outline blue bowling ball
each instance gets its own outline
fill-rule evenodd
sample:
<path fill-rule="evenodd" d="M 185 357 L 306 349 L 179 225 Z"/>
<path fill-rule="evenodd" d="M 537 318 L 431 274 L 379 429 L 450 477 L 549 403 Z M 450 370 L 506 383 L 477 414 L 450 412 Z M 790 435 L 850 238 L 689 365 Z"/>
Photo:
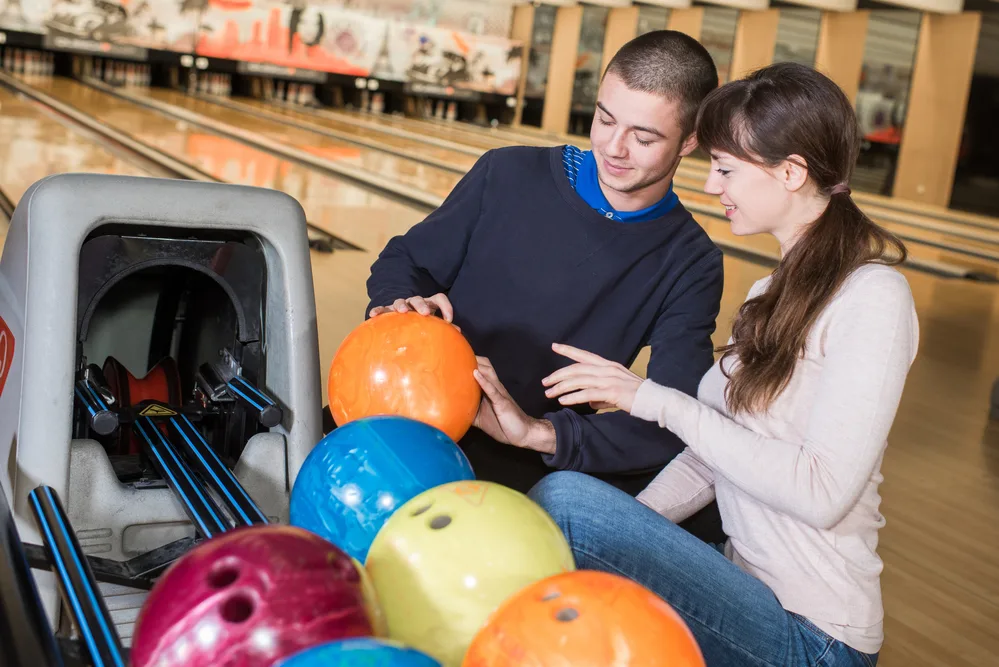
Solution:
<path fill-rule="evenodd" d="M 417 650 L 405 646 L 392 640 L 373 638 L 350 638 L 316 646 L 295 654 L 282 662 L 276 663 L 276 667 L 442 667 L 438 661 Z"/>
<path fill-rule="evenodd" d="M 474 479 L 474 473 L 466 456 L 444 432 L 418 421 L 401 416 L 376 416 L 350 422 L 332 431 L 313 449 L 303 464 L 293 486 L 290 502 L 290 523 L 310 531 L 332 542 L 363 564 L 371 543 L 384 523 L 399 506 L 426 490 L 449 482 Z"/>

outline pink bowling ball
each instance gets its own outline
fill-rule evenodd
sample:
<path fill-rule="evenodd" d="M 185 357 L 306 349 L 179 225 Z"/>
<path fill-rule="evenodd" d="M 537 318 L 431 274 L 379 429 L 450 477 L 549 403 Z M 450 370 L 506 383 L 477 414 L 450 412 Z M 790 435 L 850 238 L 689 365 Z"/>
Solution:
<path fill-rule="evenodd" d="M 303 529 L 289 526 L 268 525 L 238 528 L 200 544 L 169 567 L 154 586 L 139 615 L 131 647 L 131 667 L 238 667 L 268 667 L 278 660 L 317 644 L 353 637 L 373 636 L 376 610 L 369 608 L 362 578 L 353 560 L 331 543 Z"/>

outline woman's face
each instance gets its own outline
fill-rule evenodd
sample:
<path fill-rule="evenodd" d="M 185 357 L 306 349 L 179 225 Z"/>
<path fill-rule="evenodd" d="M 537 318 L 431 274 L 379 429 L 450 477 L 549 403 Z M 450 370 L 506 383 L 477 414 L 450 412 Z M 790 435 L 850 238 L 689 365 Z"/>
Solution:
<path fill-rule="evenodd" d="M 770 233 L 777 237 L 782 243 L 793 234 L 795 225 L 791 218 L 795 191 L 788 189 L 781 167 L 767 169 L 720 151 L 713 151 L 711 155 L 711 168 L 703 190 L 707 193 L 717 195 L 724 206 L 734 234 L 742 236 L 764 233 Z"/>

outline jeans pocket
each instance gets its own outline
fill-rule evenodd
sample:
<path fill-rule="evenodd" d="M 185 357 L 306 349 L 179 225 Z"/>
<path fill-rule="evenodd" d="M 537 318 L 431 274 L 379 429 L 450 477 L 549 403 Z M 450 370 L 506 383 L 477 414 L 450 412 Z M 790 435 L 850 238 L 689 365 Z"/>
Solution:
<path fill-rule="evenodd" d="M 825 643 L 828 643 L 836 640 L 805 617 L 799 614 L 792 612 L 790 614 L 799 625 L 815 636 L 815 638 Z"/>
<path fill-rule="evenodd" d="M 791 615 L 799 625 L 804 634 L 809 635 L 806 643 L 812 647 L 813 664 L 821 666 L 836 667 L 846 666 L 869 667 L 875 667 L 878 659 L 878 654 L 867 654 L 859 651 L 834 638 L 818 627 L 808 619 L 792 612 Z"/>

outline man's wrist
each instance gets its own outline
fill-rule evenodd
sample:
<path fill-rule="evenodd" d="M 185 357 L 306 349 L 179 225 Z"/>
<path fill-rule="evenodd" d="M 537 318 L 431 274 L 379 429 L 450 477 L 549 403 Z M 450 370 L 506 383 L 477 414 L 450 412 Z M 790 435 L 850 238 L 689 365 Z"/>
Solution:
<path fill-rule="evenodd" d="M 521 446 L 547 455 L 552 455 L 556 452 L 557 442 L 557 435 L 554 425 L 548 419 L 532 419 L 531 424 Z"/>

